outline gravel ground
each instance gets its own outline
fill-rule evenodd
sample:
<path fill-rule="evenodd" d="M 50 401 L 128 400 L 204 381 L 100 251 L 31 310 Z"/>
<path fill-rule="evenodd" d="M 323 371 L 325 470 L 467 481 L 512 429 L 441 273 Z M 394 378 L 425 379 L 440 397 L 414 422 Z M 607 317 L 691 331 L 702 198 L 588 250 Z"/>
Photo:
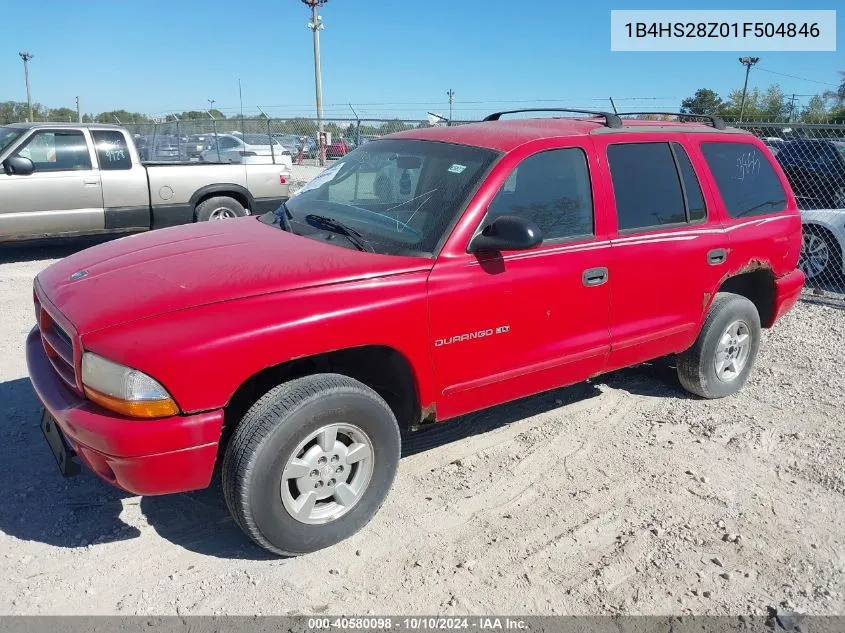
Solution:
<path fill-rule="evenodd" d="M 37 427 L 39 407 L 26 376 L 23 341 L 32 324 L 31 287 L 33 275 L 53 260 L 91 243 L 78 241 L 56 247 L 6 248 L 0 254 L 0 421 L 5 442 L 0 445 L 0 614 L 288 614 L 321 613 L 429 614 L 438 613 L 586 614 L 765 614 L 768 607 L 820 614 L 845 614 L 845 362 L 845 310 L 803 302 L 764 338 L 758 364 L 742 394 L 720 401 L 693 400 L 680 390 L 670 361 L 655 362 L 476 414 L 408 438 L 396 483 L 382 511 L 361 533 L 336 547 L 297 559 L 279 560 L 252 545 L 228 517 L 218 484 L 203 492 L 145 499 L 121 493 L 89 474 L 63 481 Z"/>

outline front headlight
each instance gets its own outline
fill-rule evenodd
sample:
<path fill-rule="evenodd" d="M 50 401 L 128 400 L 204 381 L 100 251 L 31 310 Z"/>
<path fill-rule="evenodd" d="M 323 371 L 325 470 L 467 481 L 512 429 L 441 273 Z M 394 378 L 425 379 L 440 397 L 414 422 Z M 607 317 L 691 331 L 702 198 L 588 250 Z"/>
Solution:
<path fill-rule="evenodd" d="M 82 382 L 86 396 L 91 400 L 110 410 L 132 417 L 147 418 L 157 418 L 175 415 L 179 412 L 178 406 L 163 386 L 154 379 L 140 371 L 115 363 L 93 353 L 85 352 L 82 358 Z"/>

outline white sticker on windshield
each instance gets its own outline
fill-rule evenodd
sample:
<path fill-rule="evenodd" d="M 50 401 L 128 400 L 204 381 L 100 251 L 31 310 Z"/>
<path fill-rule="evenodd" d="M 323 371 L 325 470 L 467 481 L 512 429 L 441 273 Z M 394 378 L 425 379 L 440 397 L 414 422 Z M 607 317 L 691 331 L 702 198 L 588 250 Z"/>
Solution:
<path fill-rule="evenodd" d="M 303 187 L 292 194 L 292 196 L 299 195 L 303 193 L 317 188 L 333 179 L 342 166 L 342 163 L 338 162 L 323 171 L 313 178 Z"/>
<path fill-rule="evenodd" d="M 459 174 L 463 172 L 466 168 L 466 166 L 464 165 L 456 164 L 452 164 L 447 171 L 453 173 Z"/>

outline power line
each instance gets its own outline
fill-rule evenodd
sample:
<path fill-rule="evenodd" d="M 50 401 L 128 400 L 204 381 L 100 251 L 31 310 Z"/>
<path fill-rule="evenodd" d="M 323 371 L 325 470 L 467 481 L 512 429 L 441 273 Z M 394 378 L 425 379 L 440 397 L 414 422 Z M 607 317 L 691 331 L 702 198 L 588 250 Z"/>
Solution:
<path fill-rule="evenodd" d="M 838 84 L 811 79 L 785 73 L 782 73 L 766 69 L 767 68 L 758 67 L 758 70 L 772 74 L 791 78 L 813 83 L 830 86 L 838 87 Z"/>

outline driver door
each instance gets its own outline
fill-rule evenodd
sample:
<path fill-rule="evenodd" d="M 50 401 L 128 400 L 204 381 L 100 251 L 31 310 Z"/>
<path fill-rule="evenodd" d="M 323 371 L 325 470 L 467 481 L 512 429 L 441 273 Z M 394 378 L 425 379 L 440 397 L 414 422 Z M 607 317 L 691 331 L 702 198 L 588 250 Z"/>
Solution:
<path fill-rule="evenodd" d="M 445 418 L 583 380 L 602 371 L 610 350 L 609 319 L 610 288 L 607 272 L 611 256 L 602 215 L 595 215 L 593 202 L 598 196 L 590 177 L 587 147 L 570 141 L 566 147 L 507 157 L 490 179 L 501 183 L 476 231 L 500 215 L 521 215 L 535 222 L 543 233 L 543 244 L 530 250 L 479 254 L 466 253 L 466 241 L 441 254 L 429 278 L 429 294 L 431 350 L 439 396 L 438 417 Z"/>
<path fill-rule="evenodd" d="M 62 128 L 50 130 L 39 130 L 28 137 L 11 155 L 27 158 L 33 162 L 34 172 L 27 175 L 0 173 L 0 236 L 31 237 L 56 234 L 93 232 L 104 229 L 104 208 L 100 174 L 93 156 L 87 130 Z"/>

